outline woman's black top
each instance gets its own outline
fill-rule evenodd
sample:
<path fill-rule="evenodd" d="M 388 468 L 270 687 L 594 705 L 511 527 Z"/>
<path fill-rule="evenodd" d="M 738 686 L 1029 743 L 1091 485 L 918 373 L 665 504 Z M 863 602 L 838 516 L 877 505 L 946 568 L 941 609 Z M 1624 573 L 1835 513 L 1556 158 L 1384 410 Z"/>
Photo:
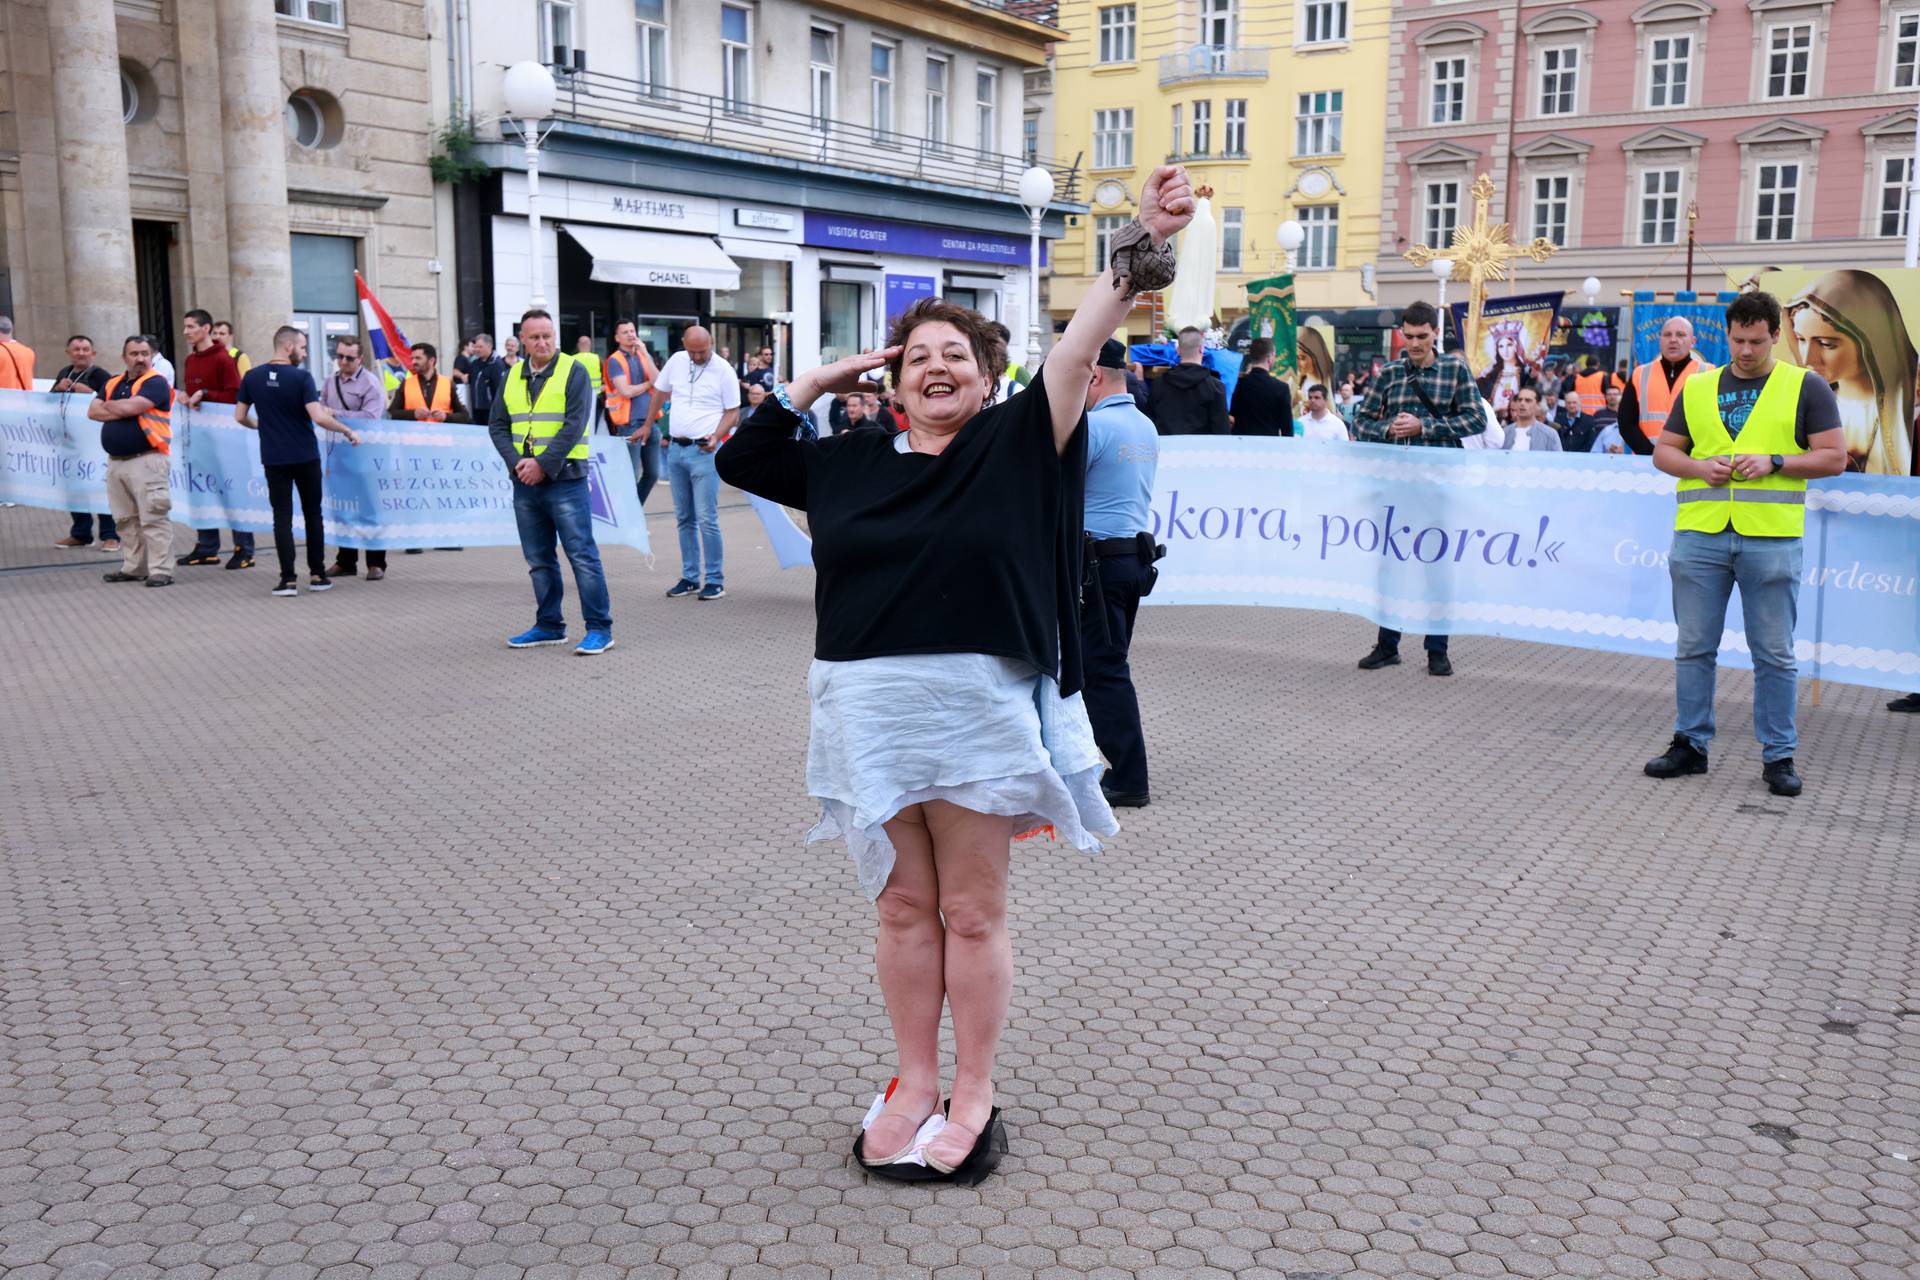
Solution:
<path fill-rule="evenodd" d="M 1082 685 L 1078 615 L 1086 444 L 1084 414 L 1064 456 L 1057 453 L 1044 380 L 1036 377 L 1028 388 L 970 418 L 939 455 L 896 451 L 894 433 L 868 425 L 814 441 L 794 439 L 795 415 L 770 398 L 730 438 L 715 458 L 720 478 L 743 490 L 808 512 L 816 573 L 816 658 L 833 661 L 923 653 L 982 653 L 1018 659 L 1057 677 L 1065 695 Z"/>

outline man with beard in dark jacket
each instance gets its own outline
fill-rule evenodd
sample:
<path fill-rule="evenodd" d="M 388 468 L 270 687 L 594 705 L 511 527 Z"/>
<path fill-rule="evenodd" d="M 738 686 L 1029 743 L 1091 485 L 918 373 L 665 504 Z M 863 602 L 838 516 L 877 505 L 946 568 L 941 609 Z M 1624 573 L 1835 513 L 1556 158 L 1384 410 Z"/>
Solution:
<path fill-rule="evenodd" d="M 1230 429 L 1225 389 L 1218 375 L 1202 364 L 1203 335 L 1199 329 L 1191 326 L 1180 331 L 1177 337 L 1179 363 L 1153 384 L 1148 413 L 1162 436 L 1198 434 L 1227 435 Z"/>

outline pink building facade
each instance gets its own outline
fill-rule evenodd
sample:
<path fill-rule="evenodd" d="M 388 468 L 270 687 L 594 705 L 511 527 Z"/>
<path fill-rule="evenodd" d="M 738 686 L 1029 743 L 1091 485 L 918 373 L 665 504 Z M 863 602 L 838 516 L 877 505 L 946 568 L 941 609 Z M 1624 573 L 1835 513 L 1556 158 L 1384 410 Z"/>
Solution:
<path fill-rule="evenodd" d="M 1523 0 L 1395 0 L 1389 82 L 1386 176 L 1378 279 L 1383 304 L 1434 296 L 1433 275 L 1401 257 L 1412 244 L 1447 244 L 1454 224 L 1472 220 L 1471 183 L 1483 171 L 1498 185 L 1489 217 L 1511 223 L 1516 239 L 1546 236 L 1562 247 L 1546 264 L 1521 263 L 1517 291 L 1560 288 L 1577 297 L 1588 275 L 1603 281 L 1602 303 L 1618 303 L 1623 289 L 1685 289 L 1688 208 L 1698 206 L 1694 288 L 1708 292 L 1724 286 L 1720 265 L 1885 266 L 1902 262 L 1916 100 L 1920 93 L 1920 0 L 1599 0 L 1581 5 Z"/>

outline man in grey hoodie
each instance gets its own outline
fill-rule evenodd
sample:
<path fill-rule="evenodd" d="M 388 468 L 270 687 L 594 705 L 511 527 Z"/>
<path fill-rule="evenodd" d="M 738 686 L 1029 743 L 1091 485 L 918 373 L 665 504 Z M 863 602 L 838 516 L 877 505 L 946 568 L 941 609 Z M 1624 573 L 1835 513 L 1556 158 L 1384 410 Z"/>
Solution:
<path fill-rule="evenodd" d="M 1540 418 L 1540 402 L 1538 393 L 1533 387 L 1522 387 L 1512 395 L 1507 404 L 1512 421 L 1504 429 L 1504 442 L 1498 446 L 1508 451 L 1562 452 L 1563 448 L 1559 433 Z"/>

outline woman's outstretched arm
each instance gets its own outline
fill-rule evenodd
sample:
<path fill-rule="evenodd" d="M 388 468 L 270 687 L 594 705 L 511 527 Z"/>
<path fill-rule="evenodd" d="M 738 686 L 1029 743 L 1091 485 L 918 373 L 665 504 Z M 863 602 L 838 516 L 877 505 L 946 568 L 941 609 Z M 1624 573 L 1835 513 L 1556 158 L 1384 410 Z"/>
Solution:
<path fill-rule="evenodd" d="M 1057 450 L 1064 451 L 1083 414 L 1087 381 L 1101 346 L 1125 321 L 1132 308 L 1134 290 L 1126 280 L 1117 288 L 1110 265 L 1089 289 L 1065 330 L 1048 354 L 1041 371 L 1051 409 Z M 1191 185 L 1182 166 L 1161 166 L 1149 177 L 1142 192 L 1138 221 L 1146 230 L 1155 250 L 1190 222 L 1195 206 Z"/>

